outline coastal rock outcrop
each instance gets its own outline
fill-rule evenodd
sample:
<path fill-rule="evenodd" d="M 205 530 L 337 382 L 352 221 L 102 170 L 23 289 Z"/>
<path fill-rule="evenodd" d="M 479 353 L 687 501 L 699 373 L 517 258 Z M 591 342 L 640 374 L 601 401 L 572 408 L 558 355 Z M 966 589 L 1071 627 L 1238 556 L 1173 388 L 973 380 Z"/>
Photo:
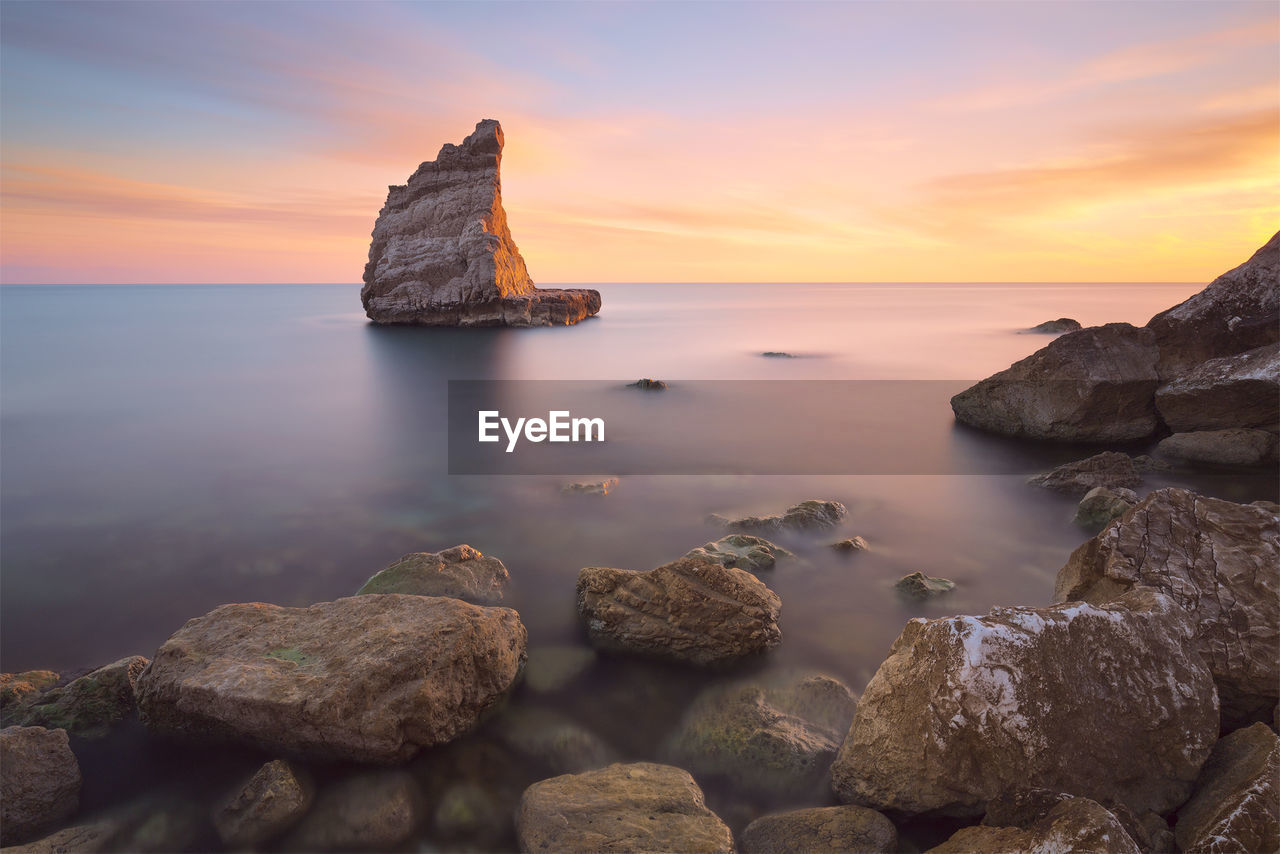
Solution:
<path fill-rule="evenodd" d="M 725 566 L 739 568 L 754 572 L 772 569 L 779 559 L 793 557 L 792 553 L 763 538 L 742 534 L 732 534 L 689 551 L 684 557 L 708 559 L 720 563 Z"/>
<path fill-rule="evenodd" d="M 70 817 L 78 810 L 81 781 L 80 769 L 65 730 L 14 726 L 0 730 L 0 830 L 6 843 L 17 843 Z"/>
<path fill-rule="evenodd" d="M 1194 630 L 1190 614 L 1165 594 L 1143 587 L 1102 608 L 1079 602 L 1042 608 L 995 608 L 988 616 L 911 619 L 862 695 L 856 716 L 831 770 L 835 791 L 842 801 L 910 814 L 982 815 L 992 799 L 1029 785 L 1124 804 L 1136 813 L 1169 811 L 1184 802 L 1218 732 L 1218 706 L 1211 673 L 1191 641 Z"/>
<path fill-rule="evenodd" d="M 243 741 L 283 755 L 386 763 L 404 760 L 423 747 L 443 744 L 464 732 L 507 691 L 518 675 L 525 659 L 526 632 L 515 610 L 475 606 L 453 598 L 386 594 L 350 597 L 305 608 L 288 608 L 259 603 L 225 605 L 189 622 L 162 645 L 138 681 L 138 702 L 142 719 L 152 730 L 199 738 Z"/>
<path fill-rule="evenodd" d="M 1141 477 L 1132 459 L 1126 454 L 1115 452 L 1103 452 L 1088 458 L 1061 465 L 1044 474 L 1034 476 L 1028 480 L 1029 484 L 1071 495 L 1084 495 L 1094 488 L 1101 487 L 1113 489 L 1122 488 L 1131 489 L 1141 484 Z"/>
<path fill-rule="evenodd" d="M 601 305 L 599 291 L 584 289 L 536 289 L 510 232 L 501 199 L 500 166 L 505 137 L 497 120 L 482 120 L 461 145 L 444 144 L 435 161 L 422 163 L 405 185 L 391 186 L 374 228 L 361 296 L 368 317 L 377 323 L 453 326 L 527 326 L 572 324 L 597 313 Z"/>
<path fill-rule="evenodd" d="M 1280 740 L 1263 722 L 1230 734 L 1218 742 L 1201 772 L 1194 795 L 1179 811 L 1174 836 L 1180 850 L 1189 854 L 1227 854 L 1231 852 L 1273 852 L 1280 849 Z"/>
<path fill-rule="evenodd" d="M 1228 728 L 1270 713 L 1280 694 L 1280 662 L 1275 653 L 1280 644 L 1280 520 L 1264 508 L 1201 496 L 1184 489 L 1168 488 L 1156 491 L 1090 541 L 1078 548 L 1059 572 L 1055 584 L 1054 601 L 1083 600 L 1097 605 L 1112 601 L 1140 585 L 1161 590 L 1191 614 L 1197 646 L 1214 675 L 1221 701 L 1223 722 Z"/>
<path fill-rule="evenodd" d="M 415 553 L 404 556 L 370 578 L 358 591 L 356 595 L 395 593 L 456 598 L 482 605 L 493 605 L 502 601 L 509 574 L 502 562 L 494 557 L 484 555 L 465 543 L 436 553 Z"/>
<path fill-rule="evenodd" d="M 643 762 L 627 764 L 616 764 L 600 770 L 551 778 L 534 784 L 523 793 L 517 817 L 517 833 L 521 850 L 528 852 L 558 852 L 564 854 L 637 851 L 688 854 L 729 854 L 735 849 L 729 828 L 705 804 L 703 793 L 688 772 L 670 766 Z"/>
<path fill-rule="evenodd" d="M 577 606 L 593 645 L 604 650 L 648 655 L 701 665 L 723 664 L 767 650 L 782 641 L 778 621 L 781 599 L 750 573 L 702 558 L 686 557 L 647 572 L 589 566 L 580 571 L 577 582 Z"/>
<path fill-rule="evenodd" d="M 791 854 L 796 851 L 811 854 L 845 854 L 852 851 L 861 854 L 889 854 L 898 850 L 898 832 L 890 820 L 874 810 L 851 805 L 805 809 L 767 815 L 752 821 L 741 834 L 740 847 L 742 854 Z"/>
<path fill-rule="evenodd" d="M 1155 403 L 1160 416 L 1173 432 L 1260 427 L 1274 430 L 1280 422 L 1280 344 L 1273 344 L 1240 354 L 1209 360 L 1187 371 L 1156 390 Z"/>
<path fill-rule="evenodd" d="M 1277 450 L 1280 440 L 1275 433 L 1265 430 L 1241 428 L 1218 430 L 1205 430 L 1186 433 L 1176 433 L 1162 440 L 1156 447 L 1156 454 L 1173 459 L 1195 463 L 1205 463 L 1214 465 L 1257 466 L 1274 463 L 1277 459 Z"/>
<path fill-rule="evenodd" d="M 979 826 L 963 828 L 942 845 L 929 849 L 928 854 L 988 854 L 992 852 L 1031 852 L 1063 854 L 1141 854 L 1142 850 L 1117 817 L 1102 805 L 1088 798 L 1059 795 L 1046 799 L 1043 811 L 1027 811 L 1026 815 L 1006 817 L 1018 821 L 1007 825 L 1003 820 L 992 821 L 990 813 Z"/>

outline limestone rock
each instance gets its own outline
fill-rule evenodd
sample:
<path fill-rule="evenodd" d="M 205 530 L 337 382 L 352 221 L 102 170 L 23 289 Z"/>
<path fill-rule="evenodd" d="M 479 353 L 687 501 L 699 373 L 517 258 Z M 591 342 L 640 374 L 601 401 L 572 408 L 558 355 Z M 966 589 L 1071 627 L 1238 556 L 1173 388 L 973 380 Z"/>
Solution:
<path fill-rule="evenodd" d="M 373 322 L 449 326 L 524 326 L 572 324 L 599 312 L 601 295 L 595 290 L 555 290 L 535 288 L 509 230 L 501 199 L 500 168 L 504 136 L 498 121 L 484 119 L 460 146 L 445 144 L 435 161 L 422 163 L 405 185 L 391 186 L 374 228 L 361 296 L 367 314 Z"/>
<path fill-rule="evenodd" d="M 389 594 L 351 597 L 304 608 L 286 608 L 259 603 L 224 605 L 188 623 L 164 644 L 137 682 L 142 720 L 153 730 L 200 738 L 240 740 L 279 754 L 373 762 L 398 762 L 414 754 L 421 747 L 443 744 L 464 732 L 507 691 L 519 673 L 525 657 L 526 632 L 516 612 L 509 609 L 477 607 L 453 598 Z"/>
<path fill-rule="evenodd" d="M 955 583 L 949 579 L 929 576 L 919 572 L 915 572 L 901 578 L 894 585 L 895 590 L 907 597 L 918 600 L 923 600 L 952 591 L 955 587 Z"/>
<path fill-rule="evenodd" d="M 1108 602 L 1141 584 L 1167 593 L 1192 615 L 1197 645 L 1213 673 L 1221 698 L 1224 725 L 1235 726 L 1271 709 L 1280 693 L 1280 662 L 1275 653 L 1280 643 L 1280 526 L 1275 515 L 1262 508 L 1201 496 L 1184 489 L 1170 488 L 1155 491 L 1122 518 L 1076 550 L 1056 576 L 1054 601 L 1081 600 L 1096 604 Z"/>
<path fill-rule="evenodd" d="M 1047 473 L 1029 478 L 1028 483 L 1062 493 L 1082 496 L 1097 487 L 1132 489 L 1141 484 L 1141 477 L 1129 455 L 1117 452 L 1103 452 L 1087 458 L 1059 466 Z"/>
<path fill-rule="evenodd" d="M 278 836 L 296 823 L 310 808 L 315 792 L 313 782 L 305 771 L 284 760 L 275 760 L 262 765 L 247 782 L 213 812 L 212 820 L 223 843 L 232 849 L 252 849 Z"/>
<path fill-rule="evenodd" d="M 1249 727 L 1233 732 L 1218 742 L 1201 772 L 1194 795 L 1179 811 L 1174 835 L 1180 850 L 1193 854 L 1226 854 L 1230 852 L 1273 852 L 1280 849 L 1280 740 L 1264 723 L 1256 723 Z"/>
<path fill-rule="evenodd" d="M 1257 466 L 1276 463 L 1277 457 L 1277 435 L 1265 430 L 1237 428 L 1219 430 L 1207 430 L 1184 433 L 1176 433 L 1162 440 L 1157 446 L 1156 451 L 1163 456 L 1184 461 L 1220 465 Z"/>
<path fill-rule="evenodd" d="M 1084 329 L 1061 336 L 1037 352 L 951 398 L 951 404 L 957 420 L 982 429 L 1011 436 L 1077 442 L 1111 442 L 1145 438 L 1155 432 L 1159 423 L 1153 400 L 1158 380 L 1156 370 L 1158 353 L 1152 332 L 1120 323 Z"/>
<path fill-rule="evenodd" d="M 750 823 L 741 834 L 740 847 L 742 854 L 790 854 L 797 851 L 809 854 L 845 854 L 852 851 L 861 854 L 890 854 L 898 850 L 898 832 L 889 819 L 873 810 L 851 805 L 804 809 L 764 816 Z"/>
<path fill-rule="evenodd" d="M 131 656 L 102 667 L 74 680 L 65 686 L 48 691 L 27 707 L 21 718 L 21 725 L 65 729 L 74 735 L 87 738 L 103 737 L 115 723 L 136 713 L 136 680 L 150 661 L 141 656 Z"/>
<path fill-rule="evenodd" d="M 78 810 L 81 779 L 79 765 L 70 747 L 66 730 L 11 726 L 0 730 L 0 826 L 5 844 L 20 842 L 69 818 Z"/>
<path fill-rule="evenodd" d="M 1246 352 L 1206 361 L 1159 387 L 1155 395 L 1155 405 L 1161 417 L 1173 432 L 1259 427 L 1275 429 L 1280 420 L 1280 344 L 1272 344 Z"/>
<path fill-rule="evenodd" d="M 312 808 L 285 838 L 280 846 L 287 851 L 310 852 L 335 851 L 377 851 L 397 849 L 407 841 L 425 816 L 422 792 L 412 776 L 402 770 L 383 770 L 363 773 L 343 780 L 321 791 Z"/>
<path fill-rule="evenodd" d="M 517 818 L 517 830 L 521 851 L 566 854 L 596 854 L 600 852 L 678 852 L 682 854 L 729 854 L 734 848 L 730 829 L 706 807 L 702 792 L 689 773 L 674 767 L 650 763 L 615 764 L 600 770 L 552 778 L 533 784 L 523 794 Z"/>
<path fill-rule="evenodd" d="M 963 828 L 941 845 L 930 849 L 928 854 L 986 854 L 1005 851 L 1027 854 L 1141 854 L 1141 850 L 1115 815 L 1095 801 L 1082 797 L 1061 796 L 1040 815 L 1015 826 L 991 825 L 990 816 L 979 826 Z"/>
<path fill-rule="evenodd" d="M 1077 321 L 1070 318 L 1058 318 L 1060 319 L 1046 321 L 1029 328 L 1026 332 L 1046 334 L 1061 334 L 1080 330 L 1083 326 Z"/>
<path fill-rule="evenodd" d="M 713 542 L 709 542 L 688 552 L 684 557 L 708 559 L 728 567 L 740 568 L 752 572 L 757 572 L 774 568 L 777 560 L 793 557 L 792 553 L 763 538 L 744 534 L 731 534 Z"/>
<path fill-rule="evenodd" d="M 1156 315 L 1146 325 L 1152 331 L 1160 351 L 1159 373 L 1163 379 L 1168 380 L 1209 359 L 1232 355 L 1277 342 L 1280 337 L 1280 231 L 1244 263 L 1220 276 L 1203 290 L 1182 303 Z"/>
<path fill-rule="evenodd" d="M 832 767 L 833 786 L 842 801 L 910 814 L 981 815 L 990 800 L 1022 787 L 1041 787 L 1124 804 L 1136 812 L 1171 810 L 1185 800 L 1218 732 L 1218 709 L 1210 671 L 1190 641 L 1194 631 L 1189 614 L 1168 596 L 1143 587 L 1102 608 L 1080 603 L 1042 608 L 996 608 L 987 616 L 910 621 L 864 692 L 855 719 Z"/>
<path fill-rule="evenodd" d="M 494 557 L 484 555 L 465 543 L 436 553 L 415 553 L 404 556 L 370 578 L 358 591 L 356 595 L 398 593 L 425 596 L 445 596 L 484 605 L 498 604 L 502 601 L 509 574 L 502 562 Z"/>
<path fill-rule="evenodd" d="M 593 645 L 609 651 L 645 654 L 700 665 L 723 664 L 767 650 L 782 641 L 778 621 L 781 599 L 750 573 L 705 559 L 686 557 L 648 572 L 592 567 L 581 570 L 577 583 L 577 606 Z"/>
<path fill-rule="evenodd" d="M 1120 516 L 1139 502 L 1138 494 L 1131 489 L 1121 488 L 1114 489 L 1098 486 L 1088 491 L 1078 505 L 1073 521 L 1082 527 L 1092 530 L 1098 530 Z"/>
<path fill-rule="evenodd" d="M 709 688 L 700 694 L 685 714 L 666 750 L 672 762 L 697 775 L 727 778 L 733 789 L 750 794 L 796 797 L 819 792 L 829 766 L 851 722 L 857 705 L 855 697 L 843 683 L 827 675 L 801 672 L 742 680 Z"/>
<path fill-rule="evenodd" d="M 788 509 L 784 514 L 759 517 L 746 517 L 734 520 L 725 520 L 724 525 L 735 530 L 763 534 L 789 530 L 798 531 L 831 529 L 847 516 L 847 509 L 841 502 L 827 500 L 806 500 Z"/>

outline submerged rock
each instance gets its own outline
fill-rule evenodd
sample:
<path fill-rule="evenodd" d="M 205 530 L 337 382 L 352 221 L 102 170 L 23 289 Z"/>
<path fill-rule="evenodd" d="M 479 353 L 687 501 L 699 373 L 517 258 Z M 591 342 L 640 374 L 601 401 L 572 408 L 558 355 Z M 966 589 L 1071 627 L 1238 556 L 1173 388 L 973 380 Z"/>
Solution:
<path fill-rule="evenodd" d="M 666 382 L 659 380 L 647 378 L 643 378 L 633 383 L 628 384 L 628 387 L 641 388 L 639 389 L 658 391 L 669 388 Z"/>
<path fill-rule="evenodd" d="M 515 610 L 474 606 L 452 598 L 390 594 L 351 597 L 304 608 L 287 608 L 259 603 L 225 605 L 189 622 L 163 645 L 137 682 L 142 720 L 153 730 L 204 739 L 235 739 L 286 755 L 378 762 L 400 762 L 424 747 L 445 743 L 469 729 L 513 684 L 525 659 L 526 632 Z"/>
<path fill-rule="evenodd" d="M 610 478 L 602 481 L 592 482 L 572 482 L 561 486 L 561 492 L 566 494 L 597 495 L 603 496 L 609 494 L 619 483 L 619 478 Z"/>
<path fill-rule="evenodd" d="M 380 851 L 397 849 L 409 839 L 424 817 L 423 794 L 412 776 L 401 770 L 383 770 L 363 773 L 343 780 L 321 791 L 312 808 L 281 843 L 282 850 L 304 852 L 355 851 Z"/>
<path fill-rule="evenodd" d="M 1209 430 L 1186 433 L 1176 433 L 1164 439 L 1157 445 L 1156 452 L 1163 456 L 1188 462 L 1221 465 L 1256 466 L 1276 463 L 1277 457 L 1278 435 L 1268 431 L 1255 429 L 1234 428 L 1221 430 Z"/>
<path fill-rule="evenodd" d="M 298 822 L 311 806 L 315 792 L 314 783 L 305 771 L 284 760 L 275 760 L 262 765 L 245 784 L 213 811 L 212 820 L 223 843 L 232 849 L 252 849 L 278 836 Z"/>
<path fill-rule="evenodd" d="M 982 825 L 960 829 L 946 843 L 928 850 L 927 854 L 988 854 L 992 852 L 1035 852 L 1061 854 L 1141 854 L 1142 850 L 1116 816 L 1094 800 L 1062 794 L 1049 797 L 1042 811 L 1021 816 L 1017 824 L 994 823 L 990 814 L 984 819 Z"/>
<path fill-rule="evenodd" d="M 543 694 L 556 692 L 568 686 L 596 661 L 597 655 L 594 650 L 580 646 L 566 645 L 548 645 L 528 648 L 528 660 L 524 674 L 524 685 L 532 691 Z"/>
<path fill-rule="evenodd" d="M 504 137 L 498 121 L 484 119 L 460 146 L 445 144 L 435 161 L 422 163 L 404 186 L 391 186 L 374 228 L 361 296 L 367 314 L 373 322 L 449 326 L 527 326 L 572 324 L 599 312 L 600 292 L 586 289 L 556 290 L 536 289 L 509 230 L 501 199 L 500 168 Z"/>
<path fill-rule="evenodd" d="M 852 720 L 858 701 L 841 681 L 817 673 L 793 673 L 737 681 L 705 690 L 690 706 L 666 749 L 671 761 L 699 776 L 723 776 L 735 790 L 751 794 L 797 797 L 820 791 L 828 768 Z"/>
<path fill-rule="evenodd" d="M 763 538 L 742 534 L 732 534 L 713 542 L 709 542 L 688 552 L 685 558 L 699 558 L 714 561 L 724 566 L 744 569 L 751 572 L 757 572 L 774 568 L 777 560 L 793 557 L 792 553 Z"/>
<path fill-rule="evenodd" d="M 502 601 L 509 574 L 502 562 L 494 557 L 484 555 L 465 543 L 436 553 L 415 553 L 404 556 L 370 578 L 358 591 L 356 595 L 396 593 L 426 596 L 445 596 L 484 605 L 498 604 Z"/>
<path fill-rule="evenodd" d="M 136 680 L 150 661 L 141 656 L 131 656 L 97 669 L 60 688 L 50 690 L 26 707 L 21 716 L 21 725 L 65 729 L 78 737 L 99 738 L 105 735 L 113 725 L 136 712 Z"/>
<path fill-rule="evenodd" d="M 1070 318 L 1058 318 L 1060 319 L 1046 321 L 1036 325 L 1026 330 L 1031 333 L 1052 334 L 1061 334 L 1080 330 L 1083 326 L 1077 321 Z"/>
<path fill-rule="evenodd" d="M 571 719 L 549 709 L 525 706 L 508 708 L 493 725 L 492 732 L 505 747 L 557 774 L 579 772 L 599 768 L 614 762 L 620 758 L 614 750 L 596 735 Z"/>
<path fill-rule="evenodd" d="M 1115 800 L 1138 812 L 1171 810 L 1184 801 L 1218 733 L 1217 703 L 1211 673 L 1190 641 L 1194 631 L 1189 614 L 1168 597 L 1144 587 L 1103 608 L 1081 603 L 1040 608 L 996 608 L 987 616 L 910 621 L 860 698 L 857 715 L 831 769 L 835 791 L 843 801 L 910 814 L 981 815 L 993 798 L 1030 786 L 1071 792 L 1098 800 Z"/>
<path fill-rule="evenodd" d="M 1258 723 L 1227 735 L 1215 746 L 1198 779 L 1195 794 L 1179 811 L 1175 834 L 1179 849 L 1190 854 L 1226 854 L 1230 852 L 1273 852 L 1280 849 L 1280 740 L 1264 723 Z"/>
<path fill-rule="evenodd" d="M 809 854 L 845 854 L 852 851 L 861 854 L 891 854 L 899 849 L 897 829 L 888 818 L 873 810 L 851 805 L 804 809 L 767 815 L 752 821 L 741 834 L 740 847 L 742 854 L 792 854 L 797 851 Z"/>
<path fill-rule="evenodd" d="M 1260 427 L 1274 430 L 1280 421 L 1280 344 L 1273 344 L 1240 354 L 1209 360 L 1189 370 L 1157 389 L 1154 401 L 1161 417 L 1173 432 Z"/>
<path fill-rule="evenodd" d="M 944 578 L 928 576 L 920 572 L 915 572 L 900 578 L 893 587 L 901 594 L 910 598 L 920 600 L 950 592 L 956 587 L 954 582 Z"/>
<path fill-rule="evenodd" d="M 1059 466 L 1047 473 L 1034 476 L 1028 480 L 1029 484 L 1071 495 L 1083 495 L 1098 487 L 1131 489 L 1141 484 L 1141 477 L 1129 455 L 1116 452 L 1103 452 L 1087 458 Z"/>
<path fill-rule="evenodd" d="M 1261 508 L 1197 495 L 1185 489 L 1171 488 L 1155 491 L 1128 514 L 1076 550 L 1056 576 L 1055 601 L 1082 600 L 1096 604 L 1112 601 L 1141 585 L 1163 591 L 1192 615 L 1196 644 L 1213 673 L 1221 700 L 1224 725 L 1234 726 L 1270 711 L 1280 695 L 1280 662 L 1275 654 L 1280 642 L 1280 526 L 1275 515 Z"/>
<path fill-rule="evenodd" d="M 849 553 L 868 550 L 870 546 L 862 536 L 856 536 L 831 543 L 829 547 L 838 552 Z"/>
<path fill-rule="evenodd" d="M 784 514 L 759 517 L 745 517 L 734 520 L 725 520 L 724 517 L 714 516 L 712 518 L 735 530 L 758 533 L 775 533 L 788 530 L 800 531 L 809 530 L 821 530 L 833 528 L 847 516 L 847 509 L 841 502 L 826 500 L 806 500 L 788 509 Z"/>
<path fill-rule="evenodd" d="M 762 357 L 777 358 L 794 358 L 793 354 L 782 351 L 766 351 L 761 353 Z"/>
<path fill-rule="evenodd" d="M 6 843 L 16 843 L 59 824 L 73 815 L 78 808 L 81 783 L 80 769 L 65 730 L 11 726 L 0 730 L 0 823 Z"/>
<path fill-rule="evenodd" d="M 577 606 L 593 645 L 609 651 L 637 653 L 701 665 L 723 664 L 768 650 L 782 641 L 778 621 L 780 598 L 750 573 L 705 559 L 686 557 L 647 572 L 597 567 L 583 568 L 577 580 Z"/>
<path fill-rule="evenodd" d="M 601 770 L 552 778 L 533 784 L 523 794 L 517 818 L 517 830 L 521 851 L 567 854 L 595 854 L 606 851 L 674 852 L 681 854 L 729 854 L 735 849 L 729 828 L 706 807 L 701 789 L 686 771 L 669 766 L 645 762 L 613 765 Z"/>
<path fill-rule="evenodd" d="M 1139 500 L 1138 494 L 1131 489 L 1121 488 L 1114 489 L 1098 486 L 1088 491 L 1078 504 L 1073 520 L 1075 524 L 1090 530 L 1096 530 L 1102 528 L 1137 504 Z"/>

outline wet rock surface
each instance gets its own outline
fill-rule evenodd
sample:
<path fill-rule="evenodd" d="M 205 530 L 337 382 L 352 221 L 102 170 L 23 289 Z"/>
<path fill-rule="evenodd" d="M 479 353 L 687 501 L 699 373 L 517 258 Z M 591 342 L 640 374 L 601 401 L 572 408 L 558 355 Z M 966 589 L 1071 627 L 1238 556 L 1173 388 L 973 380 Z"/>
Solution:
<path fill-rule="evenodd" d="M 1236 852 L 1271 852 L 1280 849 L 1280 740 L 1264 723 L 1257 723 L 1224 737 L 1215 746 L 1198 779 L 1195 794 L 1178 812 L 1175 837 L 1180 850 L 1197 854 Z"/>
<path fill-rule="evenodd" d="M 499 604 L 502 600 L 510 575 L 500 559 L 484 555 L 465 543 L 436 553 L 415 553 L 404 556 L 370 578 L 358 591 L 356 595 L 395 593 L 429 596 L 451 597 L 483 605 Z"/>
<path fill-rule="evenodd" d="M 1274 430 L 1280 422 L 1280 344 L 1272 344 L 1244 353 L 1210 360 L 1198 365 L 1158 388 L 1155 395 L 1155 403 L 1160 416 L 1174 433 L 1233 428 L 1268 428 Z"/>
<path fill-rule="evenodd" d="M 950 592 L 956 587 L 955 582 L 944 578 L 928 576 L 920 572 L 916 572 L 906 575 L 897 581 L 894 586 L 898 593 L 909 599 L 924 600 Z"/>
<path fill-rule="evenodd" d="M 1091 490 L 1100 487 L 1112 489 L 1131 489 L 1141 484 L 1141 476 L 1128 454 L 1116 452 L 1103 452 L 1093 456 L 1059 466 L 1049 472 L 1030 478 L 1027 483 L 1061 493 L 1082 496 Z"/>
<path fill-rule="evenodd" d="M 1259 466 L 1273 464 L 1277 461 L 1277 447 L 1280 443 L 1275 433 L 1257 429 L 1233 428 L 1231 429 L 1198 431 L 1186 433 L 1176 433 L 1164 439 L 1157 445 L 1156 452 L 1165 457 L 1186 462 L 1236 466 Z"/>
<path fill-rule="evenodd" d="M 1082 527 L 1092 530 L 1099 530 L 1140 502 L 1137 493 L 1130 489 L 1122 488 L 1112 489 L 1105 487 L 1095 487 L 1086 493 L 1078 505 L 1073 521 Z"/>
<path fill-rule="evenodd" d="M 278 836 L 298 822 L 311 806 L 315 793 L 314 783 L 306 771 L 283 760 L 274 760 L 263 765 L 241 788 L 214 810 L 212 820 L 223 843 L 233 849 L 254 848 Z"/>
<path fill-rule="evenodd" d="M 11 726 L 0 730 L 0 827 L 5 845 L 21 842 L 70 818 L 78 810 L 81 781 L 81 772 L 65 730 Z"/>
<path fill-rule="evenodd" d="M 772 569 L 778 560 L 793 557 L 791 552 L 763 538 L 744 534 L 732 534 L 713 542 L 709 542 L 688 552 L 684 557 L 710 560 L 732 568 L 739 568 L 752 572 L 757 572 Z"/>
<path fill-rule="evenodd" d="M 741 834 L 738 847 L 743 854 L 790 854 L 797 851 L 812 854 L 844 854 L 848 852 L 863 852 L 867 854 L 889 854 L 898 850 L 898 832 L 889 819 L 873 810 L 851 805 L 805 809 L 763 816 L 750 823 Z"/>

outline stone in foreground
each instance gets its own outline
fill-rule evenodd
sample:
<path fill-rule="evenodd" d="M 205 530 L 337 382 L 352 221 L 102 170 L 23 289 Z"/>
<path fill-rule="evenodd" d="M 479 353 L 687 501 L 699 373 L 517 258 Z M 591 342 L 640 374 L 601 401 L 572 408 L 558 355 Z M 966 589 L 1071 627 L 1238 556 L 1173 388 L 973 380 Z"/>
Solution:
<path fill-rule="evenodd" d="M 1103 452 L 1087 458 L 1061 465 L 1044 474 L 1034 476 L 1028 480 L 1029 484 L 1066 494 L 1082 496 L 1097 487 L 1131 489 L 1141 484 L 1141 477 L 1133 461 L 1127 454 L 1116 452 Z"/>
<path fill-rule="evenodd" d="M 509 574 L 502 562 L 494 557 L 484 555 L 465 543 L 436 553 L 415 553 L 404 556 L 370 578 L 358 591 L 356 595 L 395 593 L 450 597 L 484 605 L 498 604 L 502 601 Z"/>
<path fill-rule="evenodd" d="M 1140 585 L 1162 590 L 1192 615 L 1197 646 L 1214 674 L 1221 700 L 1223 723 L 1230 729 L 1270 712 L 1280 694 L 1280 662 L 1275 653 L 1280 644 L 1280 523 L 1275 515 L 1260 507 L 1200 496 L 1185 489 L 1171 488 L 1155 491 L 1131 511 L 1074 552 L 1056 576 L 1054 601 L 1080 600 L 1103 605 Z"/>
<path fill-rule="evenodd" d="M 235 740 L 283 755 L 382 763 L 403 761 L 424 747 L 446 743 L 469 729 L 513 684 L 525 659 L 526 630 L 513 609 L 477 607 L 452 598 L 390 594 L 352 597 L 299 609 L 258 603 L 225 605 L 189 622 L 159 649 L 154 660 L 138 679 L 139 709 L 144 722 L 154 731 L 202 739 Z"/>
<path fill-rule="evenodd" d="M 1200 775 L 1194 796 L 1179 810 L 1175 837 L 1180 850 L 1193 854 L 1226 854 L 1230 852 L 1272 852 L 1280 850 L 1280 740 L 1264 723 L 1258 723 L 1224 737 L 1214 748 Z"/>
<path fill-rule="evenodd" d="M 744 569 L 751 572 L 757 572 L 774 568 L 777 560 L 793 557 L 792 553 L 763 538 L 742 534 L 732 534 L 713 542 L 709 542 L 688 552 L 684 557 L 709 559 L 727 567 Z"/>
<path fill-rule="evenodd" d="M 804 809 L 764 816 L 750 823 L 741 834 L 740 847 L 742 854 L 791 854 L 796 851 L 811 854 L 845 854 L 852 851 L 861 854 L 889 854 L 898 850 L 898 836 L 896 828 L 889 819 L 873 810 L 851 805 Z"/>
<path fill-rule="evenodd" d="M 306 772 L 284 760 L 275 760 L 262 765 L 247 782 L 213 812 L 212 821 L 223 843 L 231 849 L 252 849 L 278 836 L 296 823 L 309 809 L 315 794 L 314 785 Z"/>
<path fill-rule="evenodd" d="M 66 730 L 13 726 L 0 730 L 0 828 L 4 842 L 10 844 L 20 842 L 69 818 L 78 810 L 81 776 L 78 763 L 70 748 Z"/>
<path fill-rule="evenodd" d="M 593 645 L 605 650 L 653 656 L 700 665 L 724 664 L 765 651 L 782 641 L 778 621 L 781 599 L 750 573 L 705 559 L 686 557 L 647 572 L 588 566 L 579 572 L 577 584 L 577 606 Z"/>
<path fill-rule="evenodd" d="M 562 290 L 536 289 L 509 230 L 501 196 L 500 169 L 504 137 L 498 121 L 484 119 L 460 146 L 445 144 L 435 161 L 422 163 L 405 185 L 392 186 L 374 227 L 361 296 L 368 317 L 376 323 L 446 326 L 529 326 L 573 324 L 600 311 L 599 291 L 583 289 Z"/>
<path fill-rule="evenodd" d="M 702 792 L 688 772 L 673 767 L 651 763 L 615 764 L 600 770 L 552 778 L 531 785 L 522 797 L 517 818 L 517 833 L 521 850 L 535 854 L 595 854 L 599 852 L 676 852 L 680 854 L 727 854 L 735 849 L 729 829 L 705 804 Z"/>
<path fill-rule="evenodd" d="M 1081 603 L 1043 608 L 995 608 L 989 616 L 910 621 L 866 689 L 849 732 L 832 767 L 833 786 L 842 801 L 910 814 L 982 815 L 988 801 L 1019 788 L 1040 787 L 1126 805 L 1136 813 L 1169 811 L 1185 800 L 1218 732 L 1218 710 L 1211 673 L 1190 640 L 1194 631 L 1189 614 L 1169 597 L 1144 587 L 1103 608 Z"/>
<path fill-rule="evenodd" d="M 1040 815 L 1028 815 L 1016 825 L 992 825 L 986 818 L 981 826 L 963 828 L 941 845 L 928 850 L 927 854 L 989 854 L 993 852 L 1032 852 L 1060 854 L 1141 854 L 1142 850 L 1115 815 L 1100 804 L 1087 798 L 1062 795 Z"/>

